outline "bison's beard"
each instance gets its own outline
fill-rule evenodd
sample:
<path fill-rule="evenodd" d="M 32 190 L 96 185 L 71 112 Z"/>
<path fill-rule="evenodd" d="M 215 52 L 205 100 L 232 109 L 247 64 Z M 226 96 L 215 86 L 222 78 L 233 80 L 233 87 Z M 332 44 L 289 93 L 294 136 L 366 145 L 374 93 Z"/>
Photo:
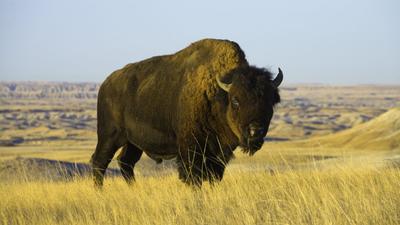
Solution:
<path fill-rule="evenodd" d="M 262 146 L 264 142 L 264 140 L 263 139 L 255 140 L 251 141 L 250 139 L 246 138 L 243 144 L 243 141 L 240 146 L 242 150 L 243 153 L 248 154 L 251 156 L 255 154 Z"/>

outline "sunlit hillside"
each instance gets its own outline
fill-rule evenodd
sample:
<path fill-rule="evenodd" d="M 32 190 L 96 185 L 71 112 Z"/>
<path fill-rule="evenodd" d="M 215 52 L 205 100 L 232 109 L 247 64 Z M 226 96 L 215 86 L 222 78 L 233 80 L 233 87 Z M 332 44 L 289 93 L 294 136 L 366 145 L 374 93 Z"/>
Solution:
<path fill-rule="evenodd" d="M 306 141 L 292 143 L 297 146 L 321 146 L 343 148 L 363 149 L 365 150 L 369 149 L 384 150 L 400 150 L 400 108 L 394 108 L 367 122 L 355 126 L 355 127 L 336 133 L 320 137 L 312 138 Z"/>

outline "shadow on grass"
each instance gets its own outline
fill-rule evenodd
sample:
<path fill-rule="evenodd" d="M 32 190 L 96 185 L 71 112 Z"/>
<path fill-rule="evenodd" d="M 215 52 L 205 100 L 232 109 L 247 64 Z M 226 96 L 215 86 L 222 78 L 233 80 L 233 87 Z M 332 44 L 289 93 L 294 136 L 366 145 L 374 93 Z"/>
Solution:
<path fill-rule="evenodd" d="M 91 165 L 84 163 L 76 163 L 72 162 L 55 160 L 39 158 L 29 158 L 17 157 L 16 159 L 12 160 L 5 161 L 0 164 L 0 177 L 2 181 L 22 180 L 31 181 L 33 180 L 38 181 L 44 180 L 51 181 L 60 181 L 71 180 L 77 177 L 85 177 L 91 175 Z M 107 171 L 106 176 L 119 176 L 120 172 L 118 169 L 110 168 Z"/>
<path fill-rule="evenodd" d="M 77 178 L 88 177 L 92 175 L 91 165 L 88 163 L 76 163 L 72 162 L 39 158 L 31 158 L 17 157 L 16 159 L 0 162 L 0 182 L 21 181 L 70 181 Z M 143 159 L 135 168 L 136 175 L 143 177 L 168 175 L 175 172 L 175 164 L 173 160 L 166 160 L 157 165 L 153 160 L 147 159 Z M 111 166 L 112 165 L 116 166 L 116 161 L 114 160 L 106 171 L 106 177 L 122 177 L 119 169 Z"/>

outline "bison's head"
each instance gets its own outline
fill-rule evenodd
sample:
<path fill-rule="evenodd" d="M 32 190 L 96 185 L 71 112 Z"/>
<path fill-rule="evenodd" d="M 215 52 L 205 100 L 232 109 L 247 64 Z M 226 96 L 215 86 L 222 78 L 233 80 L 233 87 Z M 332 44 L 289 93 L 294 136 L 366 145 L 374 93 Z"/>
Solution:
<path fill-rule="evenodd" d="M 252 155 L 261 148 L 268 130 L 271 118 L 272 118 L 274 105 L 280 102 L 280 96 L 278 91 L 278 87 L 283 79 L 283 74 L 280 68 L 278 74 L 275 79 L 272 79 L 272 74 L 267 70 L 254 67 L 249 67 L 235 70 L 221 77 L 217 77 L 217 81 L 220 88 L 227 92 L 228 100 L 226 114 L 227 121 L 230 128 L 237 137 L 244 152 L 248 153 Z"/>

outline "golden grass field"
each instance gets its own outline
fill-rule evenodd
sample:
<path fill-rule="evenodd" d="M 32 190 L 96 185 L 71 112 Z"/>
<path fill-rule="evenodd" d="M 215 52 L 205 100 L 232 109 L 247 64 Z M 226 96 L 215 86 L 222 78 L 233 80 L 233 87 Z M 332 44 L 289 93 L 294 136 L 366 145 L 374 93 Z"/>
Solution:
<path fill-rule="evenodd" d="M 143 178 L 132 186 L 127 186 L 121 178 L 109 179 L 103 191 L 96 191 L 93 187 L 90 179 L 79 179 L 69 182 L 24 182 L 3 184 L 0 194 L 1 201 L 0 220 L 2 224 L 399 224 L 400 218 L 400 170 L 395 168 L 380 169 L 364 167 L 357 168 L 340 166 L 334 169 L 325 171 L 312 170 L 302 171 L 291 170 L 272 174 L 265 171 L 252 172 L 236 170 L 229 171 L 221 184 L 211 187 L 205 184 L 201 190 L 192 189 L 180 183 L 175 175 Z"/>
<path fill-rule="evenodd" d="M 223 181 L 212 187 L 206 182 L 200 190 L 186 186 L 179 181 L 172 160 L 158 165 L 145 156 L 136 166 L 137 182 L 132 186 L 127 186 L 120 176 L 109 175 L 105 181 L 105 187 L 101 191 L 94 189 L 90 176 L 86 173 L 76 176 L 65 175 L 61 164 L 73 162 L 86 166 L 96 143 L 95 130 L 95 95 L 97 84 L 46 84 L 24 83 L 13 86 L 7 83 L 0 84 L 0 224 L 400 224 L 400 86 L 346 86 L 342 87 L 316 86 L 295 86 L 282 89 L 282 104 L 278 107 L 266 142 L 261 150 L 253 157 L 244 156 L 239 149 L 235 151 L 236 158 L 228 166 Z M 40 163 L 55 160 L 60 166 Z M 116 168 L 115 159 L 110 166 Z"/>

